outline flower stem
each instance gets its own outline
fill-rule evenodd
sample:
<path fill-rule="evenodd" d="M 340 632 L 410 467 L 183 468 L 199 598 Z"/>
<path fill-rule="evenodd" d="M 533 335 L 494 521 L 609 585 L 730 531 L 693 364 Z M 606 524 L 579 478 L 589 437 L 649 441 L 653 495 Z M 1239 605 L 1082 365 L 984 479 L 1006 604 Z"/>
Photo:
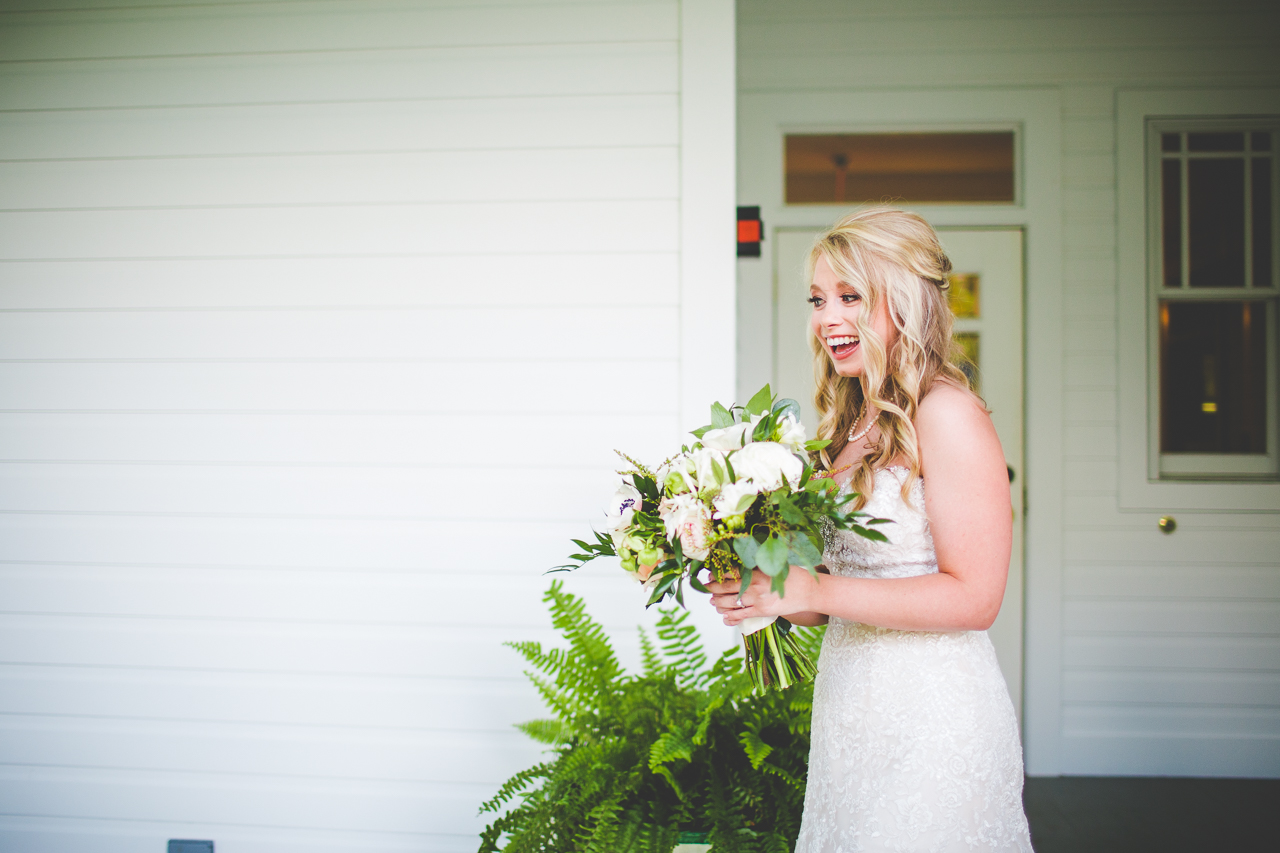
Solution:
<path fill-rule="evenodd" d="M 775 623 L 743 638 L 747 671 L 757 692 L 763 692 L 770 687 L 784 689 L 795 684 L 812 679 L 816 674 L 816 667 L 806 656 L 790 633 L 786 633 Z"/>

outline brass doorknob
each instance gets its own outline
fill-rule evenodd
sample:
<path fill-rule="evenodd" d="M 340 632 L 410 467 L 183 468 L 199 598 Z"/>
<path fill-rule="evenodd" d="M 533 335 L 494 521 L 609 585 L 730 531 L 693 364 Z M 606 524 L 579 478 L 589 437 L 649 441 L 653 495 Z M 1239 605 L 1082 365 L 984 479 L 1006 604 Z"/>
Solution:
<path fill-rule="evenodd" d="M 1166 534 L 1171 534 L 1176 530 L 1177 526 L 1176 519 L 1171 516 L 1162 516 L 1158 521 L 1158 526 L 1161 531 Z"/>

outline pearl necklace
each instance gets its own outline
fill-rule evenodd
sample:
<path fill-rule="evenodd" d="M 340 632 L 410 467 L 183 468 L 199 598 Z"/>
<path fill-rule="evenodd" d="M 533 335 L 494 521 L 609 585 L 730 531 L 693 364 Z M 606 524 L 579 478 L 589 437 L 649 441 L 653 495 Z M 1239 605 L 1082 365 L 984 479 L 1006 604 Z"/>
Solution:
<path fill-rule="evenodd" d="M 868 409 L 867 404 L 864 400 L 864 405 L 853 425 L 850 428 L 847 437 L 847 442 L 851 444 L 855 443 L 867 435 L 875 422 L 875 419 L 870 419 L 864 428 L 855 434 L 855 428 L 867 413 Z"/>

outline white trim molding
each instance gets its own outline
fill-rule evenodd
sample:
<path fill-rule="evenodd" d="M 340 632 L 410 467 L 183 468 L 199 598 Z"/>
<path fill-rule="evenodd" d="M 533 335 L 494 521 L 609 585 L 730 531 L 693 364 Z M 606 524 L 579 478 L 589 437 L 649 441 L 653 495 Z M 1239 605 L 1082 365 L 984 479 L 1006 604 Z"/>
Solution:
<path fill-rule="evenodd" d="M 736 97 L 735 6 L 732 0 L 682 0 L 680 28 L 680 182 L 681 322 L 680 337 L 680 422 L 683 429 L 693 429 L 706 422 L 708 409 L 713 400 L 728 403 L 734 399 L 736 380 L 735 344 L 736 332 L 735 101 Z"/>

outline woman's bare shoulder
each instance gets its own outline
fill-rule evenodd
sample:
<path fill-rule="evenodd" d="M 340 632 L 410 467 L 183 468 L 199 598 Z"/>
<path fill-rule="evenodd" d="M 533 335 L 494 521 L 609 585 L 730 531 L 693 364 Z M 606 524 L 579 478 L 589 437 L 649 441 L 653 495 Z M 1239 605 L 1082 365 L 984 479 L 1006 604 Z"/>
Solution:
<path fill-rule="evenodd" d="M 970 390 L 950 381 L 938 380 L 933 383 L 918 405 L 916 418 L 917 426 L 931 426 L 940 422 L 969 421 L 985 421 L 989 423 L 989 414 L 980 397 Z"/>
<path fill-rule="evenodd" d="M 922 466 L 929 467 L 929 463 L 956 458 L 956 454 L 972 458 L 976 453 L 979 457 L 990 454 L 1001 455 L 999 444 L 989 413 L 978 396 L 968 389 L 952 383 L 939 381 L 935 383 L 920 402 L 916 415 L 915 424 L 920 447 Z"/>

